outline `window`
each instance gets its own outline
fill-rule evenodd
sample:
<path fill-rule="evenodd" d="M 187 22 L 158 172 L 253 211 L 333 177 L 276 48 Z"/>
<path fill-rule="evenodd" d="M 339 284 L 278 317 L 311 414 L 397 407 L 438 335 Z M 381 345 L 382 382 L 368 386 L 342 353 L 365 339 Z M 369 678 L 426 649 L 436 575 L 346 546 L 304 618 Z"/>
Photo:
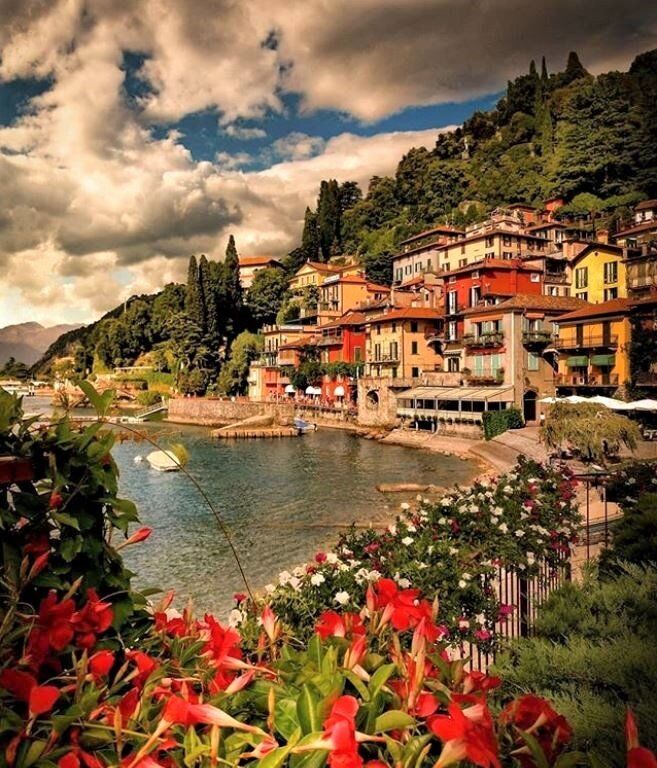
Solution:
<path fill-rule="evenodd" d="M 474 279 L 478 279 L 480 275 L 479 274 L 479 270 L 474 270 L 471 275 L 471 278 Z"/>
<path fill-rule="evenodd" d="M 419 368 L 417 367 L 412 367 L 411 372 L 412 379 L 413 378 L 418 378 L 420 374 L 419 372 Z"/>
<path fill-rule="evenodd" d="M 450 356 L 447 361 L 448 372 L 459 372 L 460 368 L 460 358 L 456 357 Z"/>
<path fill-rule="evenodd" d="M 457 339 L 457 321 L 450 321 L 448 324 L 448 340 L 453 341 Z"/>
<path fill-rule="evenodd" d="M 504 251 L 502 254 L 502 258 L 505 260 L 512 260 L 513 258 L 513 254 L 512 252 Z"/>
<path fill-rule="evenodd" d="M 449 313 L 452 314 L 456 313 L 457 309 L 457 291 L 449 291 L 447 295 L 447 308 Z"/>
<path fill-rule="evenodd" d="M 612 288 L 608 288 L 604 289 L 604 301 L 607 301 L 618 298 L 618 290 L 616 286 Z"/>
<path fill-rule="evenodd" d="M 481 289 L 478 285 L 470 288 L 470 306 L 473 307 L 477 306 L 481 298 Z"/>
<path fill-rule="evenodd" d="M 362 358 L 362 356 L 361 358 L 362 352 L 361 347 L 357 346 L 353 349 L 354 355 L 354 361 L 356 362 L 360 362 Z"/>
<path fill-rule="evenodd" d="M 485 239 L 485 248 L 489 248 L 494 246 L 494 238 L 489 236 L 488 235 Z"/>
<path fill-rule="evenodd" d="M 413 355 L 417 355 L 418 353 L 418 342 L 414 340 L 411 344 L 411 354 Z"/>
<path fill-rule="evenodd" d="M 377 330 L 376 331 L 377 335 L 380 335 L 381 333 L 381 326 L 379 325 L 376 326 Z"/>
<path fill-rule="evenodd" d="M 415 265 L 415 272 L 419 272 L 421 268 L 421 263 L 419 262 L 418 261 Z"/>
<path fill-rule="evenodd" d="M 540 359 L 538 355 L 533 352 L 527 352 L 527 370 L 532 371 L 539 371 L 539 365 Z"/>
<path fill-rule="evenodd" d="M 588 287 L 588 267 L 576 268 L 575 275 L 576 288 L 580 289 Z"/>
<path fill-rule="evenodd" d="M 576 297 L 585 301 L 588 301 L 588 292 L 578 292 L 580 293 L 576 293 Z"/>
<path fill-rule="evenodd" d="M 410 326 L 410 330 L 413 334 L 418 332 L 418 322 L 416 321 L 411 321 Z"/>
<path fill-rule="evenodd" d="M 467 258 L 462 258 L 464 259 L 460 259 L 458 263 L 459 268 L 464 267 L 467 265 Z"/>
<path fill-rule="evenodd" d="M 390 356 L 391 360 L 397 360 L 399 359 L 398 350 L 398 343 L 396 342 L 391 342 L 390 347 Z"/>
<path fill-rule="evenodd" d="M 379 344 L 375 344 L 375 346 L 374 359 L 377 361 L 381 360 L 381 345 Z"/>
<path fill-rule="evenodd" d="M 511 246 L 513 241 L 511 237 L 507 235 L 503 235 L 503 245 L 506 246 Z M 489 243 L 492 244 L 492 243 L 493 242 Z"/>
<path fill-rule="evenodd" d="M 531 282 L 536 283 L 540 282 L 540 274 L 538 273 L 531 273 L 531 274 L 530 278 Z"/>
<path fill-rule="evenodd" d="M 616 283 L 618 280 L 618 262 L 614 261 L 612 262 L 608 262 L 604 264 L 604 284 Z"/>
<path fill-rule="evenodd" d="M 449 279 L 449 283 L 452 284 L 456 282 L 456 277 L 454 276 L 450 276 Z"/>
<path fill-rule="evenodd" d="M 393 322 L 392 325 L 392 332 L 395 333 L 397 328 L 396 326 L 396 322 Z"/>

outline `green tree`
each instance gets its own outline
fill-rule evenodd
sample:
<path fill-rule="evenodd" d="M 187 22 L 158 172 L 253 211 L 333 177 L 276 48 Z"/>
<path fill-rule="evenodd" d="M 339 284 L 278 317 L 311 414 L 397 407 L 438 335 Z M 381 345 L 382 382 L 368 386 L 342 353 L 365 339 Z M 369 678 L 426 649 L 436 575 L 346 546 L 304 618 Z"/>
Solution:
<path fill-rule="evenodd" d="M 317 208 L 317 222 L 320 252 L 320 260 L 326 262 L 332 256 L 341 251 L 341 219 L 340 192 L 338 182 L 334 179 L 321 181 Z"/>
<path fill-rule="evenodd" d="M 203 300 L 204 314 L 204 322 L 203 329 L 210 344 L 217 344 L 219 336 L 219 324 L 216 288 L 212 280 L 208 261 L 204 253 L 199 260 L 199 289 Z"/>
<path fill-rule="evenodd" d="M 17 360 L 11 355 L 0 370 L 0 377 L 22 380 L 28 379 L 30 372 L 28 366 Z"/>
<path fill-rule="evenodd" d="M 228 242 L 224 262 L 224 278 L 226 309 L 226 331 L 230 342 L 238 335 L 243 325 L 243 312 L 244 306 L 243 293 L 239 273 L 239 258 L 234 237 L 231 233 Z"/>
<path fill-rule="evenodd" d="M 235 338 L 231 347 L 231 357 L 223 366 L 217 382 L 218 389 L 228 395 L 239 395 L 248 393 L 248 375 L 251 362 L 257 358 L 263 348 L 263 337 L 248 331 L 244 331 Z"/>
<path fill-rule="evenodd" d="M 191 319 L 198 324 L 201 329 L 205 329 L 205 312 L 204 299 L 201 287 L 199 269 L 196 257 L 192 255 L 189 261 L 186 287 L 185 310 Z"/>
<path fill-rule="evenodd" d="M 289 296 L 288 283 L 285 271 L 279 268 L 271 268 L 258 271 L 255 276 L 247 295 L 247 308 L 254 328 L 259 328 L 266 324 L 271 324 L 275 322 L 278 313 Z"/>

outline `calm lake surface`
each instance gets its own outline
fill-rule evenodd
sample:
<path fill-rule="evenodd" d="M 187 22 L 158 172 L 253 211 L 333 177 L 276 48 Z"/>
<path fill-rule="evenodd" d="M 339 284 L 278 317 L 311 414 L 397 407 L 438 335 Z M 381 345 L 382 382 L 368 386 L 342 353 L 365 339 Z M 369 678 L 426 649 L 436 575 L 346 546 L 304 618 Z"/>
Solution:
<path fill-rule="evenodd" d="M 309 560 L 319 548 L 330 546 L 337 538 L 340 524 L 388 520 L 405 497 L 400 494 L 385 496 L 376 490 L 377 483 L 413 482 L 448 486 L 468 483 L 478 469 L 473 462 L 398 446 L 381 445 L 340 430 L 323 429 L 299 438 L 223 441 L 209 439 L 209 429 L 161 423 L 132 427 L 145 428 L 165 444 L 167 440 L 184 443 L 190 455 L 187 469 L 194 475 L 228 524 L 252 588 L 257 589 L 276 579 L 279 572 Z M 180 607 L 191 597 L 197 611 L 210 610 L 224 614 L 230 608 L 233 593 L 245 590 L 231 552 L 210 511 L 191 482 L 181 473 L 162 473 L 151 469 L 147 462 L 135 463 L 134 458 L 154 450 L 148 443 L 129 440 L 117 444 L 112 452 L 120 469 L 120 492 L 137 504 L 142 522 L 155 530 L 147 541 L 124 550 L 128 566 L 137 573 L 136 585 L 176 590 L 176 605 Z M 26 399 L 26 410 L 33 410 L 30 402 Z"/>

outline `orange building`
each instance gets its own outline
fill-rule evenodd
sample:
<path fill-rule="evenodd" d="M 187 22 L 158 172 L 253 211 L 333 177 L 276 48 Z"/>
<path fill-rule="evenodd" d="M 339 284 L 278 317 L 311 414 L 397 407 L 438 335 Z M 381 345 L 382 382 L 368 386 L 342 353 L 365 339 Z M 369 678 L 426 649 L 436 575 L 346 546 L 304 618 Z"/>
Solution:
<path fill-rule="evenodd" d="M 257 272 L 263 269 L 278 267 L 282 267 L 280 262 L 272 257 L 264 256 L 247 256 L 239 258 L 239 272 L 240 282 L 243 289 L 248 290 L 251 286 Z"/>

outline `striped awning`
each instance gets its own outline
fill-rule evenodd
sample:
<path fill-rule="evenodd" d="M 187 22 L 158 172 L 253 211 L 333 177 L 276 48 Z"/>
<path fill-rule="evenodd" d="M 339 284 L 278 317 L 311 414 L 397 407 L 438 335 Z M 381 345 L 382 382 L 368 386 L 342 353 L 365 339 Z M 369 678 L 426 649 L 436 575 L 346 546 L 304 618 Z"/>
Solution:
<path fill-rule="evenodd" d="M 597 355 L 593 355 L 591 358 L 591 364 L 596 366 L 605 367 L 609 366 L 612 367 L 615 365 L 615 354 L 601 354 Z"/>
<path fill-rule="evenodd" d="M 454 387 L 422 386 L 400 392 L 398 397 L 405 399 L 417 399 L 458 401 L 513 402 L 514 398 L 513 387 Z"/>
<path fill-rule="evenodd" d="M 571 368 L 576 367 L 588 367 L 588 356 L 571 356 L 567 358 L 566 363 L 567 367 Z"/>

